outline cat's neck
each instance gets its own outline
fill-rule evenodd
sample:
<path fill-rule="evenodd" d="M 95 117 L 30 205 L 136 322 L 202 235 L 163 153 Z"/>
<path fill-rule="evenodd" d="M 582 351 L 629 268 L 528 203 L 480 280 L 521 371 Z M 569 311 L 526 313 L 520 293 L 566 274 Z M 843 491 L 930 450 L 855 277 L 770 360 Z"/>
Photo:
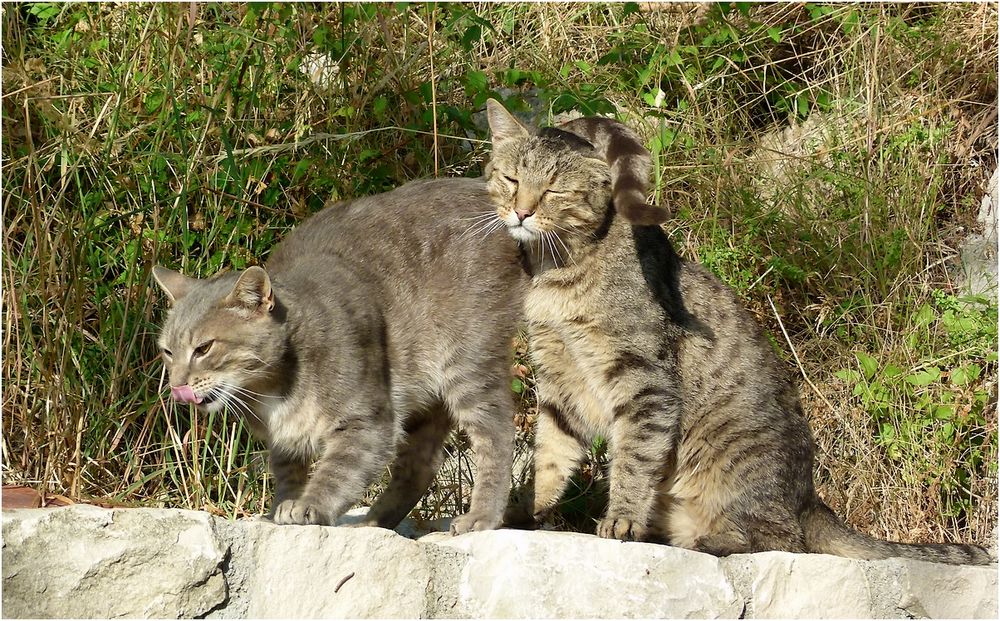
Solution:
<path fill-rule="evenodd" d="M 604 220 L 590 235 L 573 236 L 551 235 L 547 238 L 541 238 L 532 242 L 519 242 L 525 271 L 532 277 L 536 277 L 552 270 L 579 266 L 587 263 L 599 251 L 614 228 L 626 227 L 626 223 L 620 219 L 615 219 L 615 209 L 609 204 Z"/>

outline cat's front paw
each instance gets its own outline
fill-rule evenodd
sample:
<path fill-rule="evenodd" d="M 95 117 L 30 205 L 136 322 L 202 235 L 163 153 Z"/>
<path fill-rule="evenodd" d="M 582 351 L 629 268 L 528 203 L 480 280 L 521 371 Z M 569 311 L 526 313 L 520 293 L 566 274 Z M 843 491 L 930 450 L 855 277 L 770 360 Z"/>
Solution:
<path fill-rule="evenodd" d="M 471 512 L 466 514 L 455 517 L 452 521 L 450 527 L 450 531 L 452 535 L 460 535 L 469 532 L 491 530 L 497 529 L 500 525 L 501 520 L 496 516 Z"/>
<path fill-rule="evenodd" d="M 321 525 L 328 525 L 330 521 L 326 513 L 317 505 L 301 499 L 289 499 L 281 502 L 274 511 L 273 520 L 276 524 Z"/>
<path fill-rule="evenodd" d="M 615 516 L 609 515 L 600 521 L 597 526 L 596 533 L 599 537 L 613 539 L 617 539 L 623 541 L 643 541 L 646 535 L 646 529 L 645 525 L 625 516 Z"/>

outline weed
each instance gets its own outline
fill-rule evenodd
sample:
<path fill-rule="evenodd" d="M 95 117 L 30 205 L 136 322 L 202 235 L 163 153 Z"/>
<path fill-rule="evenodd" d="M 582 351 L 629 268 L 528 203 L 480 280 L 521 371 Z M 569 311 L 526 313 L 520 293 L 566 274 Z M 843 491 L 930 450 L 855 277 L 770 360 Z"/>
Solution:
<path fill-rule="evenodd" d="M 333 199 L 376 193 L 421 175 L 478 175 L 484 156 L 485 129 L 476 114 L 491 95 L 522 111 L 540 100 L 544 117 L 568 110 L 615 114 L 641 131 L 655 157 L 656 199 L 676 213 L 669 232 L 685 256 L 703 261 L 735 289 L 772 334 L 779 330 L 767 300 L 774 300 L 802 366 L 817 388 L 802 391 L 819 446 L 817 471 L 822 494 L 855 526 L 879 536 L 908 540 L 983 540 L 996 524 L 996 303 L 963 302 L 942 266 L 953 258 L 954 232 L 972 223 L 984 178 L 996 165 L 996 6 L 992 4 L 540 4 L 63 4 L 39 2 L 5 5 L 3 11 L 3 478 L 78 497 L 204 509 L 234 517 L 262 511 L 270 493 L 263 451 L 235 416 L 199 414 L 166 401 L 154 342 L 165 304 L 149 283 L 149 268 L 159 262 L 197 276 L 261 263 L 286 230 Z M 468 499 L 470 465 L 461 436 L 447 447 L 451 457 L 418 511 L 426 518 L 461 510 Z M 521 347 L 512 393 L 521 402 L 517 476 L 522 476 L 533 419 L 533 380 Z M 579 482 L 584 490 L 602 488 L 604 459 L 599 446 Z M 601 502 L 582 498 L 570 523 L 582 528 Z"/>

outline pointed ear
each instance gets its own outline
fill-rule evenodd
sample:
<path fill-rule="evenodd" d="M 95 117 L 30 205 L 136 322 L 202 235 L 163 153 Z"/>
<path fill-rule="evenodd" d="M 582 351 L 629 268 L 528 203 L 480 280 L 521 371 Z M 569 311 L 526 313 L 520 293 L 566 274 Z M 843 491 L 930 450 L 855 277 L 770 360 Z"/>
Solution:
<path fill-rule="evenodd" d="M 233 289 L 225 299 L 225 303 L 230 307 L 263 314 L 272 310 L 275 304 L 274 297 L 269 277 L 263 268 L 254 266 L 245 270 L 239 277 Z"/>
<path fill-rule="evenodd" d="M 488 122 L 491 130 L 492 138 L 494 144 L 508 140 L 515 139 L 522 139 L 528 137 L 530 134 L 529 130 L 523 125 L 512 115 L 497 101 L 491 98 L 486 101 Z"/>
<path fill-rule="evenodd" d="M 158 265 L 152 267 L 152 275 L 155 281 L 169 298 L 171 302 L 175 302 L 186 295 L 197 281 L 197 279 L 188 277 L 180 273 Z"/>

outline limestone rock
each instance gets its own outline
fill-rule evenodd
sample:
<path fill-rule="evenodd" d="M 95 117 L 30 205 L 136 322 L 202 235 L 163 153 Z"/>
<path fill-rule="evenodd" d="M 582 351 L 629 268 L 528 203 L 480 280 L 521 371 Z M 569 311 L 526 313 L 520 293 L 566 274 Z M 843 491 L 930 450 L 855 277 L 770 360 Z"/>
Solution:
<path fill-rule="evenodd" d="M 997 618 L 998 607 L 997 572 L 975 567 L 960 567 L 944 572 L 939 564 L 918 561 L 900 560 L 901 570 L 898 579 L 901 591 L 898 607 L 913 617 L 946 618 Z"/>
<path fill-rule="evenodd" d="M 213 518 L 202 512 L 171 510 L 112 510 L 80 505 L 65 508 L 10 511 L 3 514 L 3 611 L 5 617 L 192 617 L 202 615 L 225 602 L 226 586 L 222 567 L 226 551 L 219 546 L 212 527 Z"/>
<path fill-rule="evenodd" d="M 669 546 L 611 541 L 588 535 L 561 532 L 500 530 L 453 537 L 440 531 L 412 540 L 392 531 L 368 527 L 279 526 L 260 518 L 232 522 L 189 510 L 106 509 L 77 505 L 63 508 L 14 510 L 3 512 L 3 610 L 5 617 L 41 617 L 378 618 L 576 618 L 829 617 L 880 618 L 946 617 L 997 618 L 997 567 L 957 567 L 905 560 L 858 561 L 828 556 L 774 552 L 718 558 Z M 427 525 L 406 524 L 403 529 L 417 536 Z M 345 521 L 356 520 L 364 512 L 352 512 Z"/>
<path fill-rule="evenodd" d="M 435 535 L 421 539 L 464 551 L 471 557 L 461 573 L 458 588 L 458 600 L 462 616 L 496 618 L 603 618 L 675 618 L 738 617 L 743 609 L 743 603 L 724 573 L 718 558 L 667 546 L 613 541 L 586 535 L 560 532 L 501 530 L 492 532 L 470 533 L 453 539 Z"/>
<path fill-rule="evenodd" d="M 388 530 L 368 527 L 331 528 L 316 526 L 282 526 L 259 522 L 246 528 L 245 535 L 252 543 L 253 567 L 247 578 L 249 592 L 254 593 L 246 612 L 249 617 L 267 618 L 280 617 L 313 618 L 347 617 L 408 618 L 425 617 L 433 570 L 424 546 Z"/>
<path fill-rule="evenodd" d="M 972 232 L 961 243 L 959 249 L 960 258 L 959 271 L 956 275 L 957 286 L 965 294 L 995 297 L 997 292 L 998 274 L 997 252 L 998 246 L 998 217 L 997 208 L 1000 203 L 1000 188 L 997 183 L 1000 179 L 1000 169 L 995 169 L 986 186 L 986 191 L 982 199 L 977 217 L 977 222 L 981 228 L 980 232 Z"/>
<path fill-rule="evenodd" d="M 752 577 L 749 583 L 749 604 L 754 618 L 869 618 L 877 615 L 873 611 L 876 594 L 872 592 L 864 572 L 857 561 L 824 555 L 767 552 L 753 555 L 740 555 L 726 560 L 730 563 L 750 562 Z"/>

